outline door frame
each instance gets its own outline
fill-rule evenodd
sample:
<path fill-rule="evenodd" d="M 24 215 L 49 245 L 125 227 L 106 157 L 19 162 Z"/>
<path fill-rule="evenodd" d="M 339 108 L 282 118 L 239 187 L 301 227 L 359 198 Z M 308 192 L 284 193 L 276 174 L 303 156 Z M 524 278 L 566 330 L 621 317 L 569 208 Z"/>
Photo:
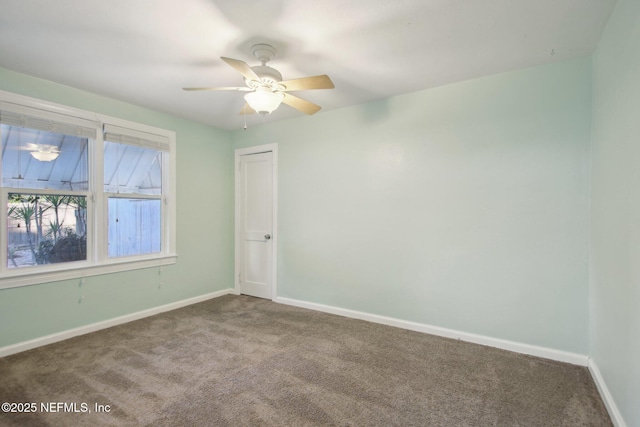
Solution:
<path fill-rule="evenodd" d="M 241 253 L 240 252 L 242 234 L 240 212 L 240 200 L 239 195 L 241 190 L 240 185 L 240 162 L 241 156 L 271 152 L 273 161 L 272 176 L 272 239 L 271 237 L 272 251 L 271 279 L 272 289 L 272 301 L 277 297 L 277 247 L 278 240 L 277 217 L 278 185 L 277 181 L 278 173 L 278 147 L 277 143 L 273 143 L 237 149 L 234 152 L 235 187 L 234 198 L 234 217 L 235 227 L 234 240 L 235 250 L 234 287 L 235 293 L 239 295 L 241 290 L 239 281 Z"/>

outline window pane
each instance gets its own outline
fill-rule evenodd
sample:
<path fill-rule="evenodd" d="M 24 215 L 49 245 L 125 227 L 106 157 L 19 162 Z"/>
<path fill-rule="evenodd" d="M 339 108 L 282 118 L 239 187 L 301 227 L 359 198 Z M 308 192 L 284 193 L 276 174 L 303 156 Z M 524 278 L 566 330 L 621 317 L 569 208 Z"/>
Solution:
<path fill-rule="evenodd" d="M 108 257 L 116 257 L 159 253 L 161 249 L 161 201 L 156 199 L 115 198 L 108 198 Z"/>
<path fill-rule="evenodd" d="M 7 268 L 18 268 L 43 264 L 50 264 L 82 260 L 86 260 L 86 229 L 87 225 L 86 202 L 86 197 L 74 195 L 51 195 L 16 193 L 10 193 L 7 202 L 8 215 L 7 228 Z"/>
<path fill-rule="evenodd" d="M 80 137 L 1 124 L 0 129 L 0 134 L 2 141 L 2 185 L 6 187 L 40 189 L 48 189 L 74 191 L 83 191 L 88 189 L 87 159 L 88 139 Z"/>
<path fill-rule="evenodd" d="M 161 166 L 162 152 L 157 150 L 113 142 L 105 141 L 104 150 L 104 191 L 108 193 L 133 193 L 153 195 L 162 195 L 162 171 Z"/>

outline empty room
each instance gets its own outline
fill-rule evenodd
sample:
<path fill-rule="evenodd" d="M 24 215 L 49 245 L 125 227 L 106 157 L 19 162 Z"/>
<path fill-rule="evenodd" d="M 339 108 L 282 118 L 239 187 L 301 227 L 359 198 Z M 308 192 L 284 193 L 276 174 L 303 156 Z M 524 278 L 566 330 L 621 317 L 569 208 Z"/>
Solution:
<path fill-rule="evenodd" d="M 633 0 L 321 0 L 217 0 L 95 1 L 0 0 L 0 198 L 0 404 L 0 426 L 574 426 L 640 426 L 640 2 Z"/>

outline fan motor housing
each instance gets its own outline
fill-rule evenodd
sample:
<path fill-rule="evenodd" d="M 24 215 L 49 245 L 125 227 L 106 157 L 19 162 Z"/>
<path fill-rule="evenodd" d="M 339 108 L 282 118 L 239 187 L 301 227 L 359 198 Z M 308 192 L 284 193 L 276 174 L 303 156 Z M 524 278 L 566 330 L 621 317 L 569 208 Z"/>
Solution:
<path fill-rule="evenodd" d="M 251 68 L 262 81 L 264 83 L 274 86 L 282 80 L 282 76 L 280 72 L 273 68 L 266 65 L 260 65 L 258 66 L 252 66 Z M 245 81 L 249 87 L 256 86 L 256 85 L 249 81 Z"/>

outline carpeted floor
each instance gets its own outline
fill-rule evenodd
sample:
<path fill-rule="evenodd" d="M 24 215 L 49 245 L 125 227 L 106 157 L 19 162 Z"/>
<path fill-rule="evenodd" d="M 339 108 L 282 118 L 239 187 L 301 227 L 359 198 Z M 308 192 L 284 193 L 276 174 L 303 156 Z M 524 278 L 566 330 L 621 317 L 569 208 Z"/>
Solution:
<path fill-rule="evenodd" d="M 0 359 L 0 402 L 36 403 L 36 413 L 0 413 L 0 426 L 318 426 L 608 426 L 612 425 L 587 369 L 496 349 L 297 308 L 249 297 L 230 295 Z"/>

